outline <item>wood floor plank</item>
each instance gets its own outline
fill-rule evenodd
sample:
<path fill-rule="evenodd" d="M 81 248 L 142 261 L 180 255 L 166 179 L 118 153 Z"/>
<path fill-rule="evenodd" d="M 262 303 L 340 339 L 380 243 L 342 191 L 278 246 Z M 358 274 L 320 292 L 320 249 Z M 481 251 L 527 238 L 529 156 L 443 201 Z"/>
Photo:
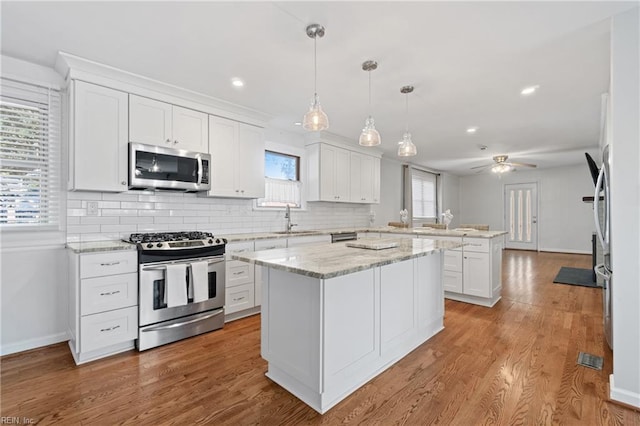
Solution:
<path fill-rule="evenodd" d="M 260 315 L 228 323 L 224 329 L 144 352 L 132 351 L 80 366 L 75 365 L 65 343 L 0 358 L 0 415 L 32 418 L 41 424 L 84 425 L 122 424 L 321 425 L 397 424 L 416 425 L 609 425 L 640 426 L 640 412 L 608 402 L 608 378 L 612 371 L 612 354 L 603 339 L 601 290 L 552 283 L 561 266 L 590 268 L 590 256 L 506 250 L 503 259 L 503 298 L 492 308 L 445 300 L 445 329 L 323 415 L 317 413 L 265 376 L 267 364 L 260 356 Z M 604 356 L 603 371 L 592 370 L 576 364 L 579 351 Z"/>

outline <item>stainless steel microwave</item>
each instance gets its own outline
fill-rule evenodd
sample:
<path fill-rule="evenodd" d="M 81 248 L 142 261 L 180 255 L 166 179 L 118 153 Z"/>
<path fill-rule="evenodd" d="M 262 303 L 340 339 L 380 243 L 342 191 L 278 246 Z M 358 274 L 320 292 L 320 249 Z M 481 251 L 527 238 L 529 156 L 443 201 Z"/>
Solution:
<path fill-rule="evenodd" d="M 206 191 L 210 189 L 210 172 L 211 158 L 209 154 L 137 143 L 129 143 L 129 189 L 164 189 L 191 192 Z"/>

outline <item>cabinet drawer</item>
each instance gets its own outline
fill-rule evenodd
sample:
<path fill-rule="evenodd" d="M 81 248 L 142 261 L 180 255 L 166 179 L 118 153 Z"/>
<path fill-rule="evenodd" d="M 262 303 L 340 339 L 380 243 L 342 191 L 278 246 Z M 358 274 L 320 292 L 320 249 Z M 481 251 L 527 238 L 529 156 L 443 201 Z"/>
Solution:
<path fill-rule="evenodd" d="M 488 253 L 489 251 L 490 239 L 474 238 L 464 238 L 463 242 L 465 245 L 463 249 L 464 251 L 473 252 L 479 252 Z"/>
<path fill-rule="evenodd" d="M 462 272 L 462 252 L 458 251 L 450 250 L 446 250 L 443 257 L 444 261 L 443 268 L 446 271 L 458 272 Z"/>
<path fill-rule="evenodd" d="M 226 289 L 225 298 L 225 314 L 228 314 L 240 311 L 254 307 L 254 285 L 253 284 L 246 284 L 233 287 Z"/>
<path fill-rule="evenodd" d="M 245 284 L 253 284 L 254 280 L 254 265 L 246 262 L 238 261 L 227 261 L 226 266 L 226 287 L 232 287 Z"/>
<path fill-rule="evenodd" d="M 259 240 L 255 241 L 255 251 L 262 250 L 267 250 L 279 248 L 287 248 L 287 239 L 283 238 L 284 239 L 266 240 Z"/>
<path fill-rule="evenodd" d="M 118 251 L 116 252 L 107 252 L 92 254 L 82 254 L 80 260 L 80 277 L 85 278 L 102 276 L 137 272 L 138 265 L 137 262 L 137 251 Z"/>
<path fill-rule="evenodd" d="M 81 282 L 81 315 L 87 315 L 117 309 L 133 306 L 137 305 L 137 294 L 138 290 L 137 281 L 137 273 L 115 275 L 84 279 Z"/>
<path fill-rule="evenodd" d="M 444 291 L 450 292 L 461 293 L 463 292 L 463 281 L 462 272 L 454 272 L 445 270 L 442 274 L 442 280 Z"/>
<path fill-rule="evenodd" d="M 138 334 L 138 308 L 136 306 L 127 308 L 85 316 L 81 317 L 81 327 L 80 352 L 87 352 L 112 345 L 136 339 Z"/>

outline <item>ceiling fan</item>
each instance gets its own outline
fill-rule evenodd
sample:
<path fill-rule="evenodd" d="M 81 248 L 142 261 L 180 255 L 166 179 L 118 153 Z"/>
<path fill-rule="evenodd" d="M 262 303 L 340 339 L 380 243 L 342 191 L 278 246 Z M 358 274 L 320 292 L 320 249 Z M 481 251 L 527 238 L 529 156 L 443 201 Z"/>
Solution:
<path fill-rule="evenodd" d="M 493 157 L 494 163 L 480 166 L 473 167 L 470 169 L 479 169 L 478 172 L 480 172 L 488 168 L 494 173 L 501 174 L 512 170 L 516 167 L 527 167 L 534 168 L 538 165 L 528 163 L 512 162 L 507 161 L 509 155 L 497 155 Z"/>

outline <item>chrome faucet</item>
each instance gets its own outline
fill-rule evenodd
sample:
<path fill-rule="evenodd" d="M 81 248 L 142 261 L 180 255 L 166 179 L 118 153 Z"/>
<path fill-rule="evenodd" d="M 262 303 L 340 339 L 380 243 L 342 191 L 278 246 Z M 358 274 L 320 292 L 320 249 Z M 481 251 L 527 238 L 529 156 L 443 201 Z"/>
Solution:
<path fill-rule="evenodd" d="M 286 207 L 285 215 L 285 219 L 287 219 L 286 230 L 286 232 L 291 232 L 293 227 L 293 226 L 297 226 L 297 224 L 291 223 L 291 213 L 289 204 L 287 204 Z"/>

